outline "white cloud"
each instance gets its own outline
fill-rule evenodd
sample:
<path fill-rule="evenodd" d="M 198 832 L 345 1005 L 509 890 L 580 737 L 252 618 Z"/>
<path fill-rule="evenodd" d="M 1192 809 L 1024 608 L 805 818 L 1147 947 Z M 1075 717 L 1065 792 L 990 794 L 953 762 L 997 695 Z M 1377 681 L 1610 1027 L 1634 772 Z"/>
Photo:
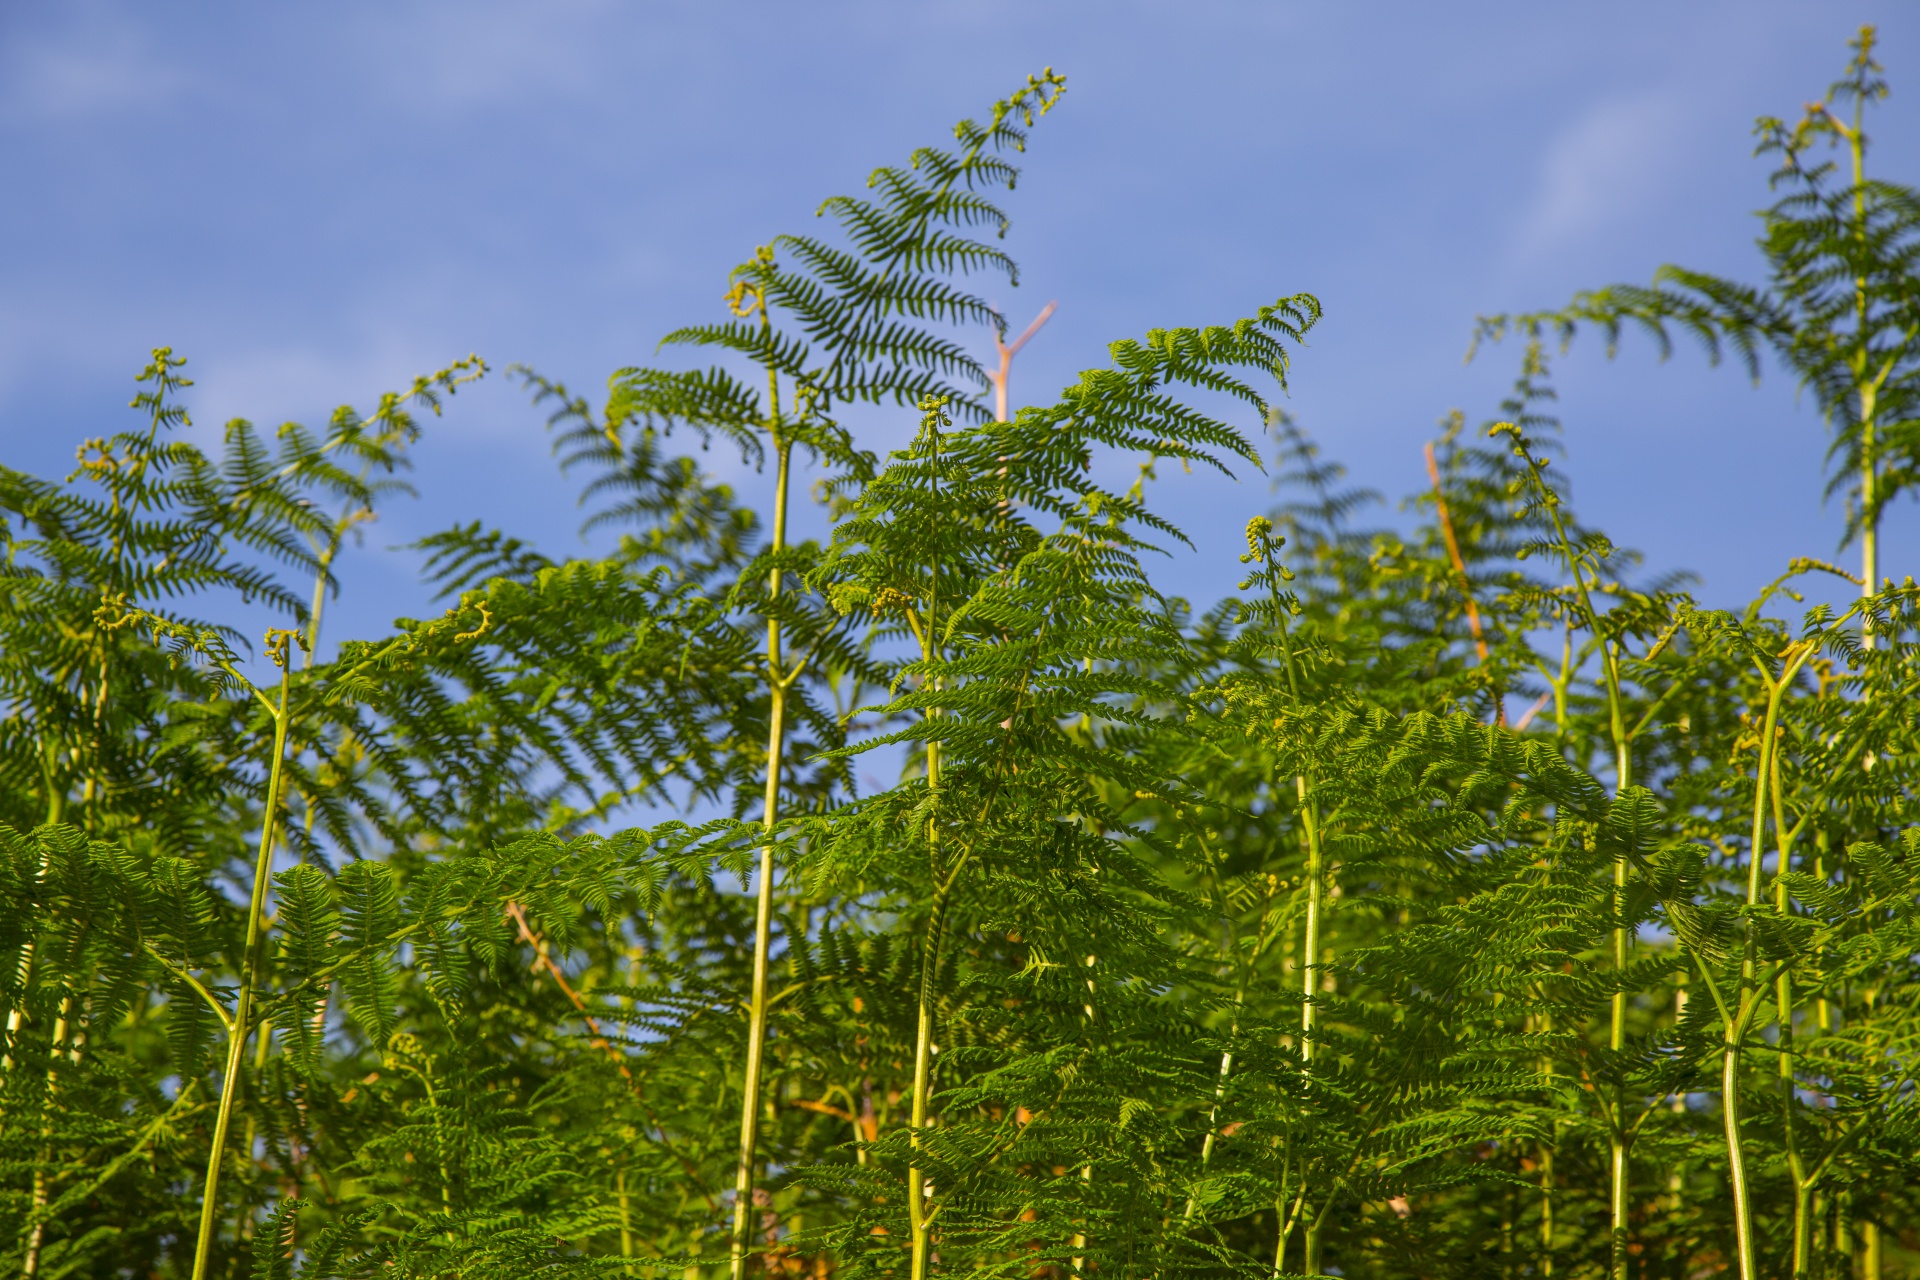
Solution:
<path fill-rule="evenodd" d="M 415 376 L 430 374 L 464 353 L 427 352 L 428 341 L 394 334 L 393 341 L 347 346 L 331 351 L 315 343 L 244 348 L 232 343 L 226 351 L 193 360 L 186 371 L 196 382 L 188 398 L 197 427 L 216 431 L 232 418 L 245 418 L 269 430 L 290 419 L 320 429 L 334 409 L 347 402 L 363 413 L 372 411 L 382 392 L 406 390 Z"/>
<path fill-rule="evenodd" d="M 1680 159 L 1691 124 L 1682 98 L 1668 90 L 1652 90 L 1599 102 L 1553 140 L 1542 163 L 1536 193 L 1522 217 L 1513 243 L 1516 256 L 1529 261 L 1582 239 L 1640 210 L 1660 191 Z"/>
<path fill-rule="evenodd" d="M 141 26 L 97 13 L 85 21 L 64 24 L 45 33 L 17 34 L 0 53 L 0 119 L 41 121 L 72 119 L 153 106 L 180 91 L 188 80 L 177 68 L 166 63 Z"/>
<path fill-rule="evenodd" d="M 341 55 L 363 66 L 384 97 L 430 111 L 459 113 L 481 106 L 508 104 L 523 108 L 538 96 L 593 97 L 604 93 L 635 60 L 629 16 L 605 0 L 552 0 L 536 6 L 517 0 L 493 0 L 485 3 L 438 3 L 395 9 L 384 6 L 358 10 L 354 19 L 332 34 Z"/>

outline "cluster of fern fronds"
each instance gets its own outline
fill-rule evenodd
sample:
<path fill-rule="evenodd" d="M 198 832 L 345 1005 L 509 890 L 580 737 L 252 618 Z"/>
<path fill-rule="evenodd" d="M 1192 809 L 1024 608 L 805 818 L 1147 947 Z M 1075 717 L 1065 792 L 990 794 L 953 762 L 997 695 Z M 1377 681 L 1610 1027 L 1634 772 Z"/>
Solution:
<path fill-rule="evenodd" d="M 1126 339 L 1052 401 L 996 413 L 972 338 L 1007 331 L 973 281 L 1015 271 L 998 241 L 1018 153 L 1064 89 L 1052 71 L 823 211 L 832 233 L 778 238 L 733 272 L 722 318 L 665 339 L 698 359 L 616 372 L 601 404 L 520 370 L 616 549 L 566 561 L 478 523 L 421 544 L 442 616 L 336 645 L 321 626 L 343 550 L 397 493 L 423 419 L 486 367 L 471 358 L 316 431 L 231 424 L 217 454 L 184 435 L 182 360 L 162 349 L 142 375 L 137 428 L 86 444 L 65 482 L 0 468 L 0 1258 L 25 1276 L 1261 1276 L 1876 1276 L 1920 1267 L 1920 591 L 1881 572 L 1880 513 L 1920 475 L 1920 195 L 1864 173 L 1860 109 L 1884 92 L 1865 32 L 1847 77 L 1795 127 L 1765 122 L 1785 193 L 1767 216 L 1770 280 L 1752 288 L 1682 271 L 1483 328 L 1526 340 L 1516 392 L 1480 430 L 1450 419 L 1404 520 L 1380 522 L 1277 402 L 1321 303 L 1300 293 L 1215 324 Z M 1795 369 L 1825 409 L 1862 571 L 1800 559 L 1743 610 L 1709 610 L 1576 518 L 1559 474 L 1546 341 L 1584 328 L 1674 330 Z M 1192 467 L 1274 473 L 1287 499 L 1248 525 L 1239 595 L 1201 610 L 1155 587 L 1156 556 L 1184 539 L 1151 500 Z M 909 446 L 877 457 L 841 421 L 849 409 L 918 421 Z M 742 494 L 701 470 L 693 439 L 760 463 L 766 494 Z M 788 537 L 800 478 L 825 505 L 827 536 Z M 1806 583 L 1843 579 L 1846 601 L 1806 608 Z"/>

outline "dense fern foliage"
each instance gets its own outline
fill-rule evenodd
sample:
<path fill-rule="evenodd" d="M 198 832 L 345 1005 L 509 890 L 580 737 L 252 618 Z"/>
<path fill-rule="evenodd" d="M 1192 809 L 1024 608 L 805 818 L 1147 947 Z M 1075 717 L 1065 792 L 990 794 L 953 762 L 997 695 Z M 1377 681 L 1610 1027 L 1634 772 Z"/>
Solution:
<path fill-rule="evenodd" d="M 1881 566 L 1886 504 L 1920 478 L 1920 192 L 1866 173 L 1862 109 L 1885 92 L 1864 31 L 1847 76 L 1796 126 L 1762 123 L 1787 194 L 1765 215 L 1769 279 L 1757 286 L 1672 270 L 1576 298 L 1564 312 L 1486 320 L 1481 337 L 1522 339 L 1513 396 L 1477 429 L 1456 412 L 1427 453 L 1429 485 L 1370 525 L 1375 496 L 1280 407 L 1321 302 L 1306 293 L 1116 343 L 1053 399 L 1007 412 L 1008 346 L 978 273 L 1015 277 L 1001 203 L 1064 82 L 1050 71 L 735 270 L 723 312 L 665 336 L 663 363 L 614 373 L 604 401 L 518 369 L 604 530 L 604 557 L 558 560 L 503 530 L 464 526 L 423 540 L 438 617 L 322 646 L 342 550 L 403 477 L 425 417 L 487 368 L 471 358 L 317 430 L 238 423 L 213 455 L 184 436 L 183 361 L 161 349 L 140 377 L 137 427 L 81 448 L 64 481 L 0 469 L 0 1254 L 29 1277 L 1920 1275 L 1920 593 Z M 1830 428 L 1860 574 L 1809 556 L 1739 611 L 1708 609 L 1582 522 L 1562 480 L 1550 368 L 1554 336 L 1680 329 L 1750 362 L 1770 353 L 1813 391 Z M 1155 507 L 1191 467 L 1268 473 L 1279 503 L 1250 490 L 1238 596 L 1201 608 L 1156 587 L 1158 552 L 1185 540 Z M 684 445 L 727 444 L 768 478 L 764 501 L 706 474 Z M 919 423 L 910 445 L 864 449 L 841 416 L 853 405 Z M 800 468 L 811 465 L 826 536 L 789 537 Z M 1852 607 L 1805 606 L 1809 573 L 1850 579 Z M 992 374 L 971 354 L 988 337 L 1007 355 Z"/>

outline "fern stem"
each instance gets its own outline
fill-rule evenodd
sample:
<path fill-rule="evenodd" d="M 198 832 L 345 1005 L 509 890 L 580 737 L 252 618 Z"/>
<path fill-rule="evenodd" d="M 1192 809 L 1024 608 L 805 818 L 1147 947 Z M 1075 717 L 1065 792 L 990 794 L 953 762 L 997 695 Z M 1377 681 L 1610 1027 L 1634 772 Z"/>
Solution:
<path fill-rule="evenodd" d="M 61 1047 L 66 1040 L 75 1002 L 71 987 L 63 998 L 52 1032 L 49 1061 L 45 1079 L 46 1090 L 42 1103 L 41 1154 L 33 1173 L 29 1216 L 31 1223 L 21 1275 L 29 1280 L 38 1272 L 51 1187 L 47 1171 L 52 1165 L 53 1110 L 59 1083 L 58 1064 Z M 71 1059 L 78 1065 L 78 1045 L 70 1050 Z"/>
<path fill-rule="evenodd" d="M 1303 937 L 1301 1047 L 1303 1061 L 1310 1063 L 1313 1057 L 1314 998 L 1320 961 L 1320 921 L 1324 872 L 1321 840 L 1313 782 L 1309 772 L 1304 771 L 1295 775 L 1295 789 L 1308 856 L 1307 876 L 1307 906 Z M 1266 563 L 1274 619 L 1279 630 L 1289 690 L 1296 705 L 1301 702 L 1303 694 L 1289 620 L 1292 611 L 1280 588 L 1282 571 L 1273 556 L 1278 544 L 1268 533 L 1259 532 L 1258 556 Z"/>
<path fill-rule="evenodd" d="M 288 726 L 288 700 L 292 673 L 288 645 L 292 633 L 269 633 L 269 647 L 281 672 L 277 709 L 274 715 L 274 739 L 261 836 L 251 892 L 247 932 L 235 1011 L 228 1028 L 228 1049 L 204 1186 L 192 1280 L 205 1280 L 217 1213 L 219 1179 L 250 1026 L 252 996 L 260 960 L 263 917 L 278 815 Z"/>
<path fill-rule="evenodd" d="M 41 763 L 48 799 L 47 826 L 59 825 L 64 815 L 65 793 L 57 778 L 53 763 L 56 752 L 50 737 L 46 745 Z M 8 1012 L 4 1048 L 0 1048 L 0 1076 L 12 1070 L 17 1040 L 25 1019 L 24 1000 L 20 1000 Z M 27 991 L 31 981 L 37 942 L 31 936 L 21 946 L 16 972 L 16 988 L 23 993 Z M 50 867 L 50 850 L 43 845 L 38 874 L 43 880 Z"/>
<path fill-rule="evenodd" d="M 317 558 L 314 588 L 304 646 L 303 669 L 311 670 L 317 648 L 326 596 L 325 588 L 329 579 L 330 567 L 340 548 L 342 535 L 347 527 L 343 524 L 335 527 L 325 548 Z"/>
<path fill-rule="evenodd" d="M 928 787 L 935 810 L 929 822 L 930 861 L 938 878 L 932 912 L 923 942 L 917 1000 L 916 1031 L 910 1139 L 915 1158 L 908 1171 L 908 1204 L 911 1238 L 911 1280 L 925 1280 L 929 1261 L 931 1216 L 927 1202 L 925 1174 L 920 1163 L 930 1098 L 934 986 L 947 904 L 951 890 L 961 868 L 957 866 L 941 878 L 939 856 L 940 836 L 937 809 L 941 773 L 940 743 L 929 740 L 927 763 Z"/>
<path fill-rule="evenodd" d="M 1295 777 L 1296 796 L 1299 803 L 1308 855 L 1307 877 L 1307 896 L 1302 957 L 1303 991 L 1301 1054 L 1303 1061 L 1310 1064 L 1314 1056 L 1314 999 L 1320 976 L 1320 936 L 1323 880 L 1324 872 L 1320 836 L 1306 775 L 1300 774 Z"/>
<path fill-rule="evenodd" d="M 1256 929 L 1256 942 L 1254 954 L 1242 961 L 1237 931 L 1234 927 L 1230 913 L 1225 911 L 1229 946 L 1239 972 L 1234 997 L 1234 1011 L 1229 1030 L 1229 1047 L 1222 1052 L 1200 1163 L 1202 1175 L 1208 1170 L 1219 1135 L 1219 1112 L 1233 1065 L 1232 1044 L 1236 1041 L 1252 972 L 1271 935 L 1267 924 L 1278 882 L 1277 876 L 1269 874 Z M 1191 1222 L 1196 1206 L 1196 1197 L 1189 1194 L 1182 1217 L 1182 1223 Z M 1217 877 L 1217 860 L 1213 866 Z"/>
<path fill-rule="evenodd" d="M 1334 1202 L 1334 1195 L 1330 1192 L 1319 1213 L 1307 1224 L 1303 1238 L 1303 1273 L 1309 1276 L 1319 1276 L 1323 1274 L 1323 1231 Z"/>
<path fill-rule="evenodd" d="M 1554 1204 L 1555 1180 L 1553 1163 L 1554 1147 L 1549 1142 L 1541 1147 L 1541 1172 L 1540 1275 L 1550 1279 L 1554 1272 L 1554 1244 L 1555 1222 Z"/>
<path fill-rule="evenodd" d="M 1072 1272 L 1076 1275 L 1084 1275 L 1086 1268 L 1086 1258 L 1084 1252 L 1087 1242 L 1083 1221 L 1083 1228 L 1072 1237 L 1072 1243 L 1075 1253 L 1070 1259 Z M 1091 1186 L 1093 1172 L 1091 1164 L 1082 1166 L 1081 1179 L 1083 1186 Z"/>
<path fill-rule="evenodd" d="M 1729 1160 L 1729 1185 L 1734 1204 L 1737 1261 L 1741 1280 L 1755 1280 L 1750 1198 L 1740 1126 L 1738 1079 L 1740 1057 L 1735 1024 L 1728 1024 L 1723 1037 L 1722 1109 Z"/>
<path fill-rule="evenodd" d="M 1746 1172 L 1739 1103 L 1739 1077 L 1742 1041 L 1758 999 L 1755 983 L 1756 943 L 1750 925 L 1744 947 L 1736 1002 L 1737 1018 L 1723 1019 L 1722 1103 L 1735 1222 L 1736 1244 L 1741 1280 L 1757 1280 L 1753 1235 L 1751 1192 Z M 1769 783 L 1773 774 L 1774 740 L 1782 699 L 1802 664 L 1814 653 L 1815 646 L 1804 642 L 1791 648 L 1777 680 L 1761 669 L 1770 691 L 1758 748 L 1746 899 L 1749 908 L 1759 906 Z"/>
<path fill-rule="evenodd" d="M 781 570 L 776 567 L 770 573 L 767 654 L 770 716 L 762 822 L 770 837 L 762 846 L 757 887 L 752 986 L 746 1060 L 742 1090 L 740 1141 L 730 1259 L 732 1280 L 744 1280 L 754 1195 L 754 1178 L 764 1047 L 766 1036 L 774 851 L 771 833 L 778 815 L 787 689 L 780 624 L 775 610 L 781 591 Z M 776 434 L 777 473 L 771 551 L 776 554 L 785 549 L 792 441 Z M 778 392 L 770 373 L 770 390 Z"/>
<path fill-rule="evenodd" d="M 1284 1273 L 1284 1260 L 1293 1225 L 1292 1212 L 1285 1203 L 1285 1186 L 1283 1177 L 1282 1194 L 1275 1199 L 1276 1229 L 1276 1244 L 1272 1271 L 1276 1278 Z"/>
<path fill-rule="evenodd" d="M 1858 390 L 1860 424 L 1862 587 L 1863 600 L 1874 595 L 1878 581 L 1878 478 L 1877 393 L 1880 379 L 1867 378 L 1870 314 L 1866 277 L 1857 275 L 1854 282 L 1857 353 L 1853 363 Z M 1865 95 L 1856 96 L 1853 126 L 1846 133 L 1852 166 L 1855 225 L 1854 236 L 1865 256 L 1866 224 L 1864 158 L 1866 139 L 1863 131 Z M 1871 611 L 1863 609 L 1861 638 L 1863 647 L 1870 650 L 1877 646 Z"/>
<path fill-rule="evenodd" d="M 1497 424 L 1494 431 L 1508 431 L 1549 516 L 1560 549 L 1572 576 L 1582 615 L 1600 643 L 1602 673 L 1608 699 L 1609 729 L 1615 756 L 1615 798 L 1631 786 L 1631 736 L 1626 726 L 1622 701 L 1619 645 L 1604 635 L 1580 555 L 1575 550 L 1560 509 L 1560 497 L 1542 476 L 1547 462 L 1532 455 L 1517 425 Z M 1625 1080 L 1615 1080 L 1610 1099 L 1608 1200 L 1610 1223 L 1610 1280 L 1626 1280 L 1629 1237 L 1628 1193 L 1629 1159 Z M 1614 973 L 1624 976 L 1630 959 L 1631 937 L 1622 915 L 1628 881 L 1628 863 L 1623 849 L 1613 859 L 1611 908 L 1616 917 L 1611 949 Z M 1627 998 L 1623 983 L 1612 995 L 1609 1004 L 1609 1048 L 1616 1064 L 1625 1050 Z"/>
<path fill-rule="evenodd" d="M 623 1259 L 632 1259 L 634 1251 L 630 1197 L 626 1179 L 626 1170 L 624 1164 L 616 1168 L 616 1189 L 620 1220 L 621 1255 Z"/>
<path fill-rule="evenodd" d="M 1790 970 L 1783 968 L 1775 980 L 1779 1058 L 1779 1080 L 1784 1140 L 1789 1172 L 1794 1186 L 1792 1275 L 1797 1280 L 1809 1275 L 1811 1265 L 1813 1196 L 1819 1172 L 1809 1176 L 1799 1142 L 1794 1111 L 1796 1084 L 1794 1049 L 1795 1000 Z M 1791 828 L 1786 825 L 1778 750 L 1770 753 L 1771 798 L 1777 853 L 1773 890 L 1776 912 L 1783 917 L 1791 915 L 1784 875 L 1791 867 L 1791 848 L 1804 822 Z"/>
<path fill-rule="evenodd" d="M 1292 1170 L 1292 1152 L 1293 1140 L 1290 1134 L 1284 1142 L 1281 1163 L 1280 1185 L 1275 1201 L 1276 1223 L 1276 1243 L 1273 1268 L 1274 1276 L 1278 1278 L 1284 1271 L 1284 1261 L 1293 1231 L 1305 1204 L 1304 1161 L 1302 1168 L 1303 1176 L 1302 1187 L 1295 1197 L 1290 1208 L 1287 1203 L 1288 1187 Z"/>
<path fill-rule="evenodd" d="M 1325 867 L 1315 782 L 1309 769 L 1295 774 L 1295 790 L 1307 855 L 1306 879 L 1307 901 L 1300 958 L 1302 971 L 1301 1054 L 1303 1064 L 1310 1068 L 1314 1057 L 1315 996 L 1321 983 L 1321 921 Z M 1303 690 L 1290 625 L 1292 607 L 1280 586 L 1290 576 L 1274 558 L 1281 541 L 1272 536 L 1264 519 L 1248 525 L 1249 559 L 1257 559 L 1265 565 L 1273 618 L 1278 629 L 1290 696 L 1297 707 L 1303 700 Z M 1322 1228 L 1338 1185 L 1330 1190 L 1319 1212 L 1307 1223 L 1303 1244 L 1305 1273 L 1318 1274 Z M 1283 1233 L 1278 1250 L 1283 1254 L 1287 1237 Z M 1303 1166 L 1302 1206 L 1307 1194 Z"/>
<path fill-rule="evenodd" d="M 1210 1165 L 1219 1131 L 1218 1120 L 1220 1107 L 1231 1071 L 1233 1055 L 1230 1048 L 1222 1052 L 1213 1098 L 1208 1117 L 1208 1129 L 1203 1142 L 1200 1165 L 1203 1176 Z M 1237 1040 L 1240 1010 L 1244 1003 L 1244 986 L 1236 993 L 1234 1017 L 1230 1025 L 1229 1042 Z M 1196 1205 L 1196 1197 L 1190 1194 L 1187 1199 L 1182 1218 L 1183 1223 L 1191 1221 Z"/>
<path fill-rule="evenodd" d="M 1479 663 L 1484 669 L 1489 660 L 1489 652 L 1477 603 L 1473 593 L 1472 585 L 1451 518 L 1433 443 L 1429 440 L 1424 447 L 1424 456 L 1434 495 L 1436 513 L 1450 561 L 1458 577 L 1466 615 Z M 1503 690 L 1495 688 L 1493 696 L 1496 723 L 1504 727 L 1507 723 Z"/>
<path fill-rule="evenodd" d="M 929 1252 L 929 1222 L 924 1173 L 919 1162 L 922 1145 L 921 1132 L 926 1123 L 929 1086 L 932 1025 L 932 961 L 927 956 L 932 948 L 931 933 L 923 950 L 922 971 L 918 997 L 911 1122 L 911 1145 L 916 1157 L 908 1169 L 907 1186 L 911 1242 L 911 1274 L 914 1280 L 926 1280 Z"/>
<path fill-rule="evenodd" d="M 252 1076 L 257 1080 L 264 1075 L 271 1045 L 271 1035 L 262 1035 L 256 1039 Z M 257 1114 L 253 1111 L 248 1112 L 241 1148 L 251 1166 L 251 1155 L 258 1132 Z M 252 1223 L 250 1218 L 243 1218 L 240 1227 L 242 1237 L 250 1237 L 252 1233 Z"/>
<path fill-rule="evenodd" d="M 921 1158 L 930 1102 L 934 988 L 948 900 L 967 859 L 965 850 L 952 868 L 942 869 L 940 856 L 942 837 L 939 812 L 943 765 L 941 741 L 930 733 L 927 742 L 926 770 L 929 810 L 927 830 L 929 861 L 935 888 L 932 910 L 923 944 L 917 998 L 915 1054 L 910 1123 L 910 1143 L 914 1156 L 908 1171 L 907 1201 L 911 1242 L 911 1280 L 926 1280 L 930 1258 L 931 1216 Z M 924 662 L 931 663 L 942 657 L 938 627 L 939 565 L 929 565 L 924 625 L 914 628 Z M 943 398 L 923 398 L 922 438 L 929 443 L 934 490 L 939 484 Z M 940 717 L 940 708 L 929 708 L 925 718 L 930 721 Z"/>
<path fill-rule="evenodd" d="M 1861 394 L 1862 428 L 1862 524 L 1861 535 L 1862 551 L 1861 588 L 1863 600 L 1875 595 L 1878 578 L 1877 499 L 1877 462 L 1874 424 L 1871 416 L 1872 392 L 1864 388 Z M 1863 610 L 1861 639 L 1863 647 L 1870 650 L 1878 646 L 1871 610 Z"/>

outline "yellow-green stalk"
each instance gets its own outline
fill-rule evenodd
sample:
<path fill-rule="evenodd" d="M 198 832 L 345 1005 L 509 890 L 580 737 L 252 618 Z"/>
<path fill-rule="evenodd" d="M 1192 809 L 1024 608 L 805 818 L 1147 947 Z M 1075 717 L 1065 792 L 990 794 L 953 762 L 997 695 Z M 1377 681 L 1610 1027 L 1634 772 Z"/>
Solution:
<path fill-rule="evenodd" d="M 220 1098 L 216 1108 L 212 1144 L 206 1174 L 191 1280 L 205 1280 L 217 1216 L 219 1178 L 224 1159 L 227 1136 L 244 1062 L 244 1047 L 250 1031 L 252 997 L 260 961 L 265 902 L 278 819 L 288 720 L 288 700 L 292 674 L 289 650 L 295 631 L 277 629 L 267 632 L 267 651 L 281 672 L 277 704 L 255 689 L 254 694 L 271 709 L 274 728 L 273 746 L 259 848 L 253 880 L 236 1007 L 226 1026 L 228 1043 Z"/>
<path fill-rule="evenodd" d="M 799 671 L 786 671 L 777 608 L 782 589 L 782 572 L 777 565 L 770 571 L 766 661 L 770 711 L 762 821 L 770 837 L 762 846 L 756 888 L 756 911 L 747 1051 L 742 1086 L 740 1138 L 730 1256 L 732 1280 L 745 1280 L 753 1204 L 761 1088 L 768 1013 L 768 990 L 774 851 L 771 832 L 778 817 L 787 693 Z M 775 502 L 769 549 L 776 556 L 785 549 L 792 448 L 792 441 L 783 429 L 777 372 L 768 370 L 769 415 L 767 420 L 776 461 Z M 771 328 L 763 294 L 743 285 L 731 299 L 736 315 L 759 314 L 763 331 Z"/>
<path fill-rule="evenodd" d="M 1617 1086 L 1609 1100 L 1609 1213 L 1610 1227 L 1609 1274 L 1612 1280 L 1627 1280 L 1629 1150 L 1624 1086 Z M 1583 614 L 1598 636 L 1600 624 L 1580 557 L 1575 553 L 1561 513 L 1559 496 L 1540 474 L 1547 463 L 1533 456 L 1517 425 L 1497 422 L 1488 433 L 1510 435 L 1515 454 L 1527 464 L 1529 479 L 1547 512 L 1574 583 Z M 1615 796 L 1631 785 L 1631 736 L 1625 723 L 1620 683 L 1618 646 L 1603 638 L 1600 649 L 1603 677 L 1608 697 L 1610 735 L 1614 749 L 1616 772 Z M 1609 1048 L 1616 1057 L 1624 1051 L 1627 1001 L 1624 988 L 1612 993 L 1609 1012 Z M 1624 973 L 1629 962 L 1631 941 L 1627 927 L 1619 922 L 1612 932 L 1612 961 L 1616 973 Z M 1613 857 L 1613 908 L 1618 915 L 1628 882 L 1628 864 L 1623 851 Z"/>
<path fill-rule="evenodd" d="M 1741 1280 L 1758 1280 L 1754 1248 L 1750 1183 L 1746 1169 L 1738 1090 L 1742 1042 L 1760 1001 L 1756 971 L 1756 941 L 1749 930 L 1743 952 L 1734 1016 L 1729 1018 L 1723 1009 L 1722 1107 L 1728 1153 L 1730 1185 L 1734 1207 L 1737 1257 Z M 1768 687 L 1768 702 L 1758 747 L 1746 900 L 1750 908 L 1759 906 L 1769 786 L 1774 772 L 1774 740 L 1781 703 L 1797 672 L 1816 649 L 1811 642 L 1803 642 L 1788 648 L 1781 673 L 1777 680 L 1761 666 L 1761 674 Z"/>
<path fill-rule="evenodd" d="M 934 987 L 948 900 L 966 861 L 964 853 L 951 869 L 941 866 L 942 833 L 940 825 L 941 743 L 929 734 L 926 765 L 929 799 L 928 835 L 929 863 L 936 885 L 930 918 L 923 941 L 917 999 L 914 1070 L 911 1105 L 911 1144 L 914 1155 L 906 1180 L 911 1242 L 911 1280 L 926 1280 L 930 1258 L 931 1222 L 937 1210 L 929 1206 L 921 1156 L 930 1100 Z M 933 663 L 941 656 L 937 627 L 938 565 L 930 573 L 924 618 L 909 604 L 905 605 L 905 615 L 914 633 L 924 662 Z M 947 421 L 943 413 L 945 398 L 930 397 L 922 401 L 922 432 L 929 436 L 932 464 L 937 477 L 939 467 L 940 429 Z M 927 719 L 938 718 L 939 708 L 929 708 Z"/>

